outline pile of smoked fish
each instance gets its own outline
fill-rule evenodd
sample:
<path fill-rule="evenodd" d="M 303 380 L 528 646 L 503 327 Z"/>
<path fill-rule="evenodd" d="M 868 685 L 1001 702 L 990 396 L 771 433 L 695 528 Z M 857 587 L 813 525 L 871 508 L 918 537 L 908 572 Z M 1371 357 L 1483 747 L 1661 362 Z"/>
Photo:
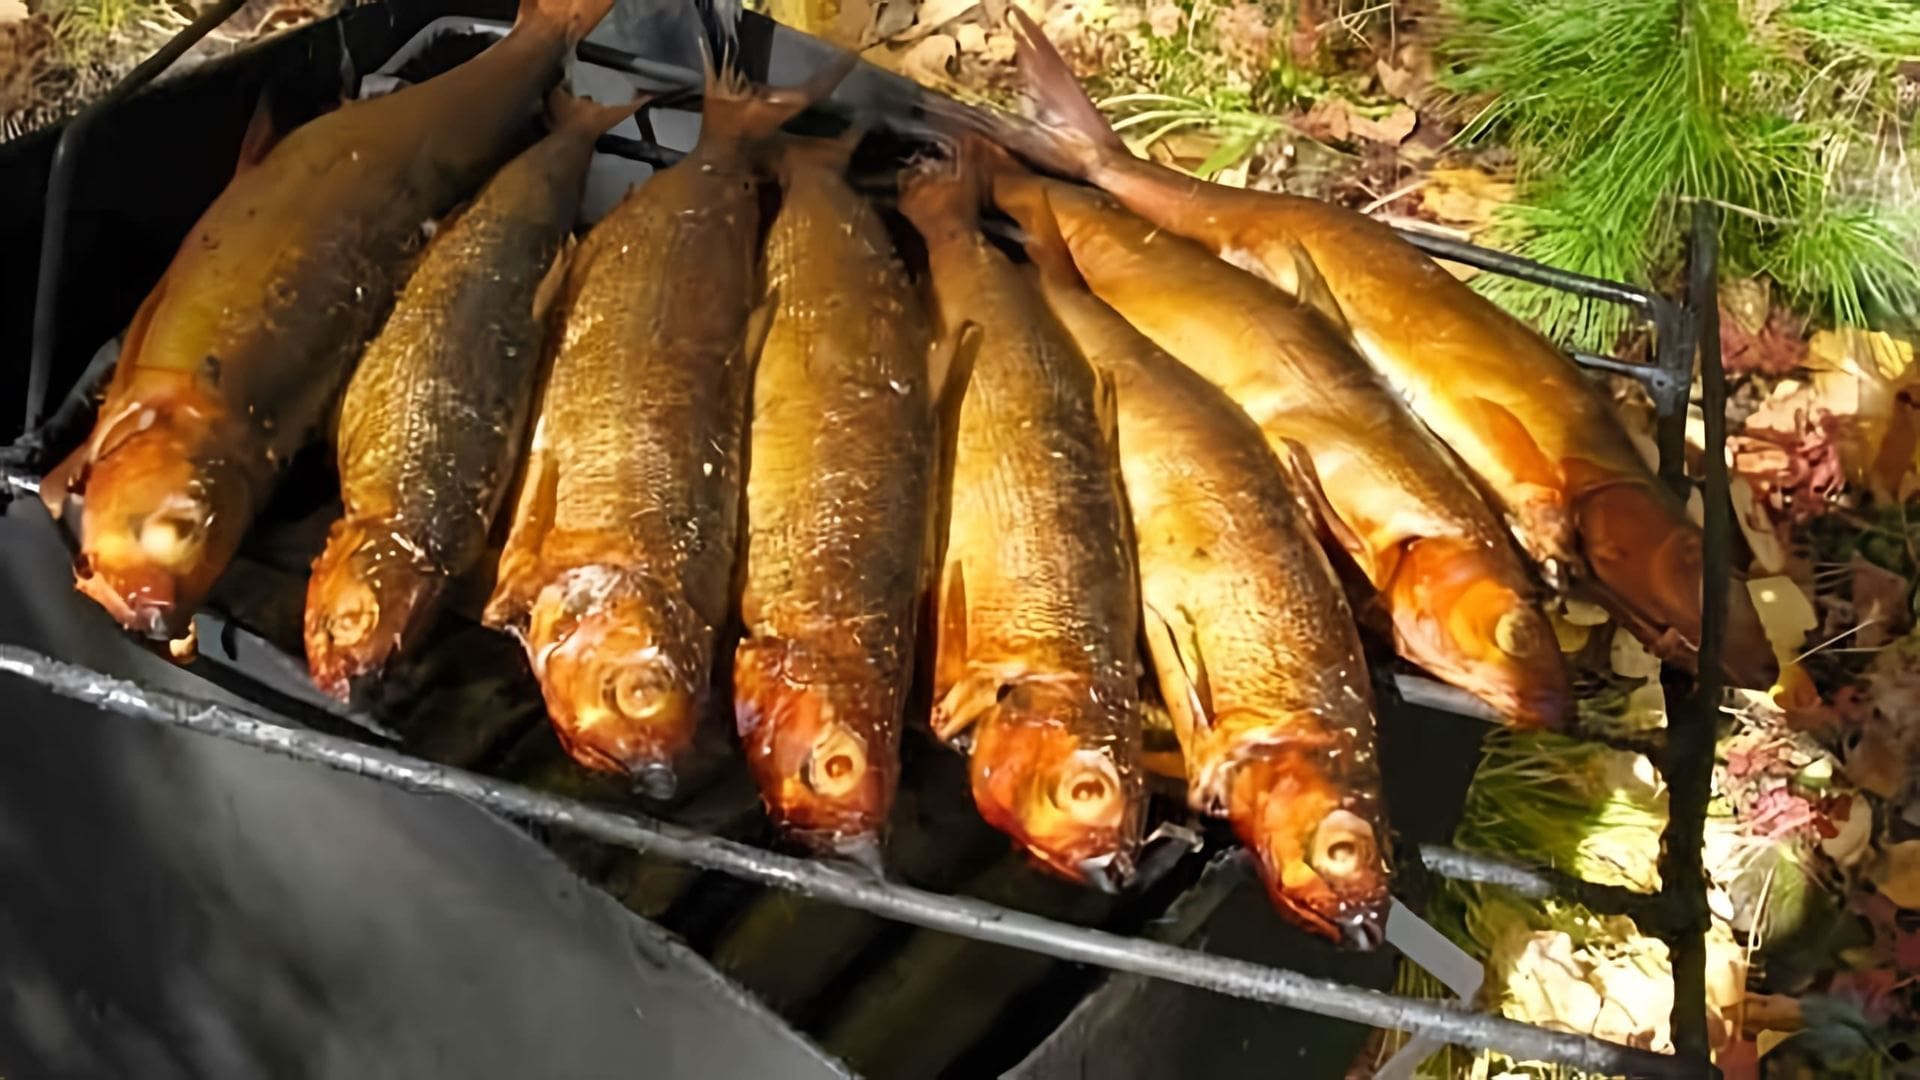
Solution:
<path fill-rule="evenodd" d="M 951 138 L 901 171 L 885 211 L 857 193 L 846 172 L 859 132 L 822 140 L 780 130 L 830 91 L 844 68 L 799 88 L 761 89 L 724 70 L 707 78 L 698 145 L 573 239 L 595 139 L 645 104 L 599 105 L 553 89 L 566 58 L 608 0 L 527 0 L 512 32 L 477 57 L 426 82 L 344 107 L 274 139 L 256 123 L 234 179 L 197 224 L 131 324 L 92 435 L 43 485 L 52 504 L 81 493 L 77 585 L 133 632 L 178 638 L 299 448 L 333 430 L 343 511 L 310 575 L 303 634 L 313 679 L 341 698 L 360 692 L 420 635 L 450 579 L 493 573 L 484 621 L 522 642 L 557 734 L 574 760 L 664 794 L 715 690 L 729 687 L 741 750 L 785 835 L 818 853 L 873 860 L 894 793 L 909 687 L 919 670 L 932 685 L 931 731 L 967 756 L 977 811 L 1054 873 L 1108 889 L 1128 881 L 1146 820 L 1141 681 L 1166 702 L 1191 807 L 1230 822 L 1287 918 L 1363 948 L 1381 939 L 1391 884 L 1369 679 L 1355 612 L 1379 615 L 1399 655 L 1525 726 L 1558 725 L 1570 710 L 1567 671 L 1541 602 L 1548 588 L 1584 590 L 1665 657 L 1686 663 L 1700 632 L 1701 536 L 1570 360 L 1377 223 L 1314 199 L 1217 187 L 1131 156 L 1093 109 L 1050 44 L 1013 8 L 1034 120 L 953 107 Z M 1735 607 L 1728 656 L 1771 657 L 1750 606 Z M 896 250 L 897 208 L 925 248 L 912 273 Z M 1018 246 L 982 233 L 987 213 L 1017 225 Z M 546 134 L 530 145 L 514 134 L 545 102 Z M 1771 670 L 1728 672 L 1763 687 Z"/>

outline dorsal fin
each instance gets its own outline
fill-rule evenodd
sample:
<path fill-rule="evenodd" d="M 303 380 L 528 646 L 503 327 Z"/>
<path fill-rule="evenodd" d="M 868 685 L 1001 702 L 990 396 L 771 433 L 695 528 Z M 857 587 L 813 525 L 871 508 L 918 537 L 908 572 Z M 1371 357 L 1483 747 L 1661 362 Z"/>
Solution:
<path fill-rule="evenodd" d="M 235 170 L 236 175 L 243 173 L 263 160 L 278 142 L 280 137 L 274 122 L 271 89 L 263 87 L 242 139 Z"/>

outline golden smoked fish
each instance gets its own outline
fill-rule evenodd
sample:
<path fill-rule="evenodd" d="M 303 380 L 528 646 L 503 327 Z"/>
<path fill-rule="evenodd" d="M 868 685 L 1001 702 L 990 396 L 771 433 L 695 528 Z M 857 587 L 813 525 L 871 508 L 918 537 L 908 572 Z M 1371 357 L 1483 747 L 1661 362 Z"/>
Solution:
<path fill-rule="evenodd" d="M 1092 182 L 1159 226 L 1190 239 L 1299 296 L 1298 252 L 1304 250 L 1328 288 L 1327 310 L 1414 411 L 1492 492 L 1521 545 L 1556 586 L 1590 573 L 1617 616 L 1665 657 L 1691 665 L 1699 638 L 1702 568 L 1701 534 L 1680 503 L 1649 470 L 1599 391 L 1558 348 L 1455 278 L 1383 224 L 1321 200 L 1214 185 L 1133 156 L 1095 110 L 1061 58 L 1025 13 L 1014 11 L 1021 69 L 1047 120 L 1039 125 L 1000 124 L 1002 141 L 1049 167 Z M 1774 658 L 1745 588 L 1731 589 L 1726 658 L 1729 676 L 1741 684 L 1764 689 L 1776 675 Z"/>
<path fill-rule="evenodd" d="M 751 381 L 750 315 L 760 300 L 756 261 L 760 217 L 757 169 L 760 144 L 832 86 L 831 81 L 800 90 L 754 89 L 729 72 L 709 78 L 698 144 L 686 158 L 637 187 L 586 236 L 572 260 L 560 302 L 564 320 L 542 401 L 522 487 L 485 621 L 515 634 L 525 645 L 559 738 L 576 761 L 591 768 L 632 774 L 649 792 L 664 798 L 674 788 L 673 757 L 690 744 L 706 698 L 719 629 L 728 615 L 742 490 L 742 451 Z"/>
<path fill-rule="evenodd" d="M 1115 381 L 1118 401 L 1120 462 L 1137 545 L 1145 638 L 1185 761 L 1190 804 L 1200 812 L 1226 817 L 1256 859 L 1273 902 L 1293 921 L 1316 934 L 1368 948 L 1384 940 L 1390 875 L 1367 665 L 1343 589 L 1260 429 L 1218 388 L 1161 350 L 1086 289 L 1056 231 L 1030 231 L 1027 245 L 1046 301 L 1092 363 Z"/>
<path fill-rule="evenodd" d="M 1112 889 L 1130 876 L 1144 816 L 1139 715 L 1134 670 L 1139 612 L 1135 568 L 1114 446 L 1111 383 L 1103 384 L 1025 276 L 980 235 L 981 178 L 964 148 L 960 160 L 929 162 L 902 177 L 901 208 L 926 240 L 938 323 L 946 335 L 977 327 L 969 384 L 959 406 L 952 454 L 950 503 L 939 579 L 933 725 L 943 740 L 971 737 L 970 772 L 975 803 L 986 821 L 1015 838 L 1037 861 L 1068 878 Z"/>
<path fill-rule="evenodd" d="M 521 448 L 542 352 L 543 282 L 561 270 L 555 261 L 575 222 L 594 141 L 601 132 L 633 113 L 633 104 L 603 106 L 556 91 L 550 100 L 553 130 L 510 163 L 431 241 L 388 319 L 351 377 L 342 404 L 336 452 L 345 514 L 335 525 L 309 580 L 304 635 L 311 674 L 319 688 L 345 701 L 356 680 L 374 675 L 423 628 L 445 583 L 471 569 L 480 557 Z"/>
<path fill-rule="evenodd" d="M 814 850 L 874 858 L 896 787 L 903 704 L 912 672 L 917 612 L 928 574 L 935 442 L 930 386 L 931 325 L 878 214 L 842 178 L 857 132 L 836 141 L 794 140 L 782 143 L 779 168 L 784 197 L 766 246 L 766 295 L 772 309 L 770 329 L 756 366 L 741 612 L 746 634 L 733 659 L 733 686 L 739 734 L 770 814 L 793 837 Z"/>
<path fill-rule="evenodd" d="M 1324 521 L 1382 596 L 1402 655 L 1493 705 L 1508 722 L 1524 727 L 1561 723 L 1569 700 L 1564 664 L 1551 628 L 1533 600 L 1534 589 L 1506 535 L 1469 480 L 1394 394 L 1321 316 L 1269 285 L 1127 211 L 1102 191 L 1003 170 L 995 184 L 998 204 L 1030 231 L 1056 227 L 1089 287 L 1155 343 L 1224 390 L 1261 427 L 1273 448 L 1298 469 L 1306 493 L 1325 501 Z"/>
<path fill-rule="evenodd" d="M 236 176 L 197 222 L 126 332 L 121 353 L 92 435 L 43 490 L 51 506 L 83 490 L 77 585 L 130 630 L 161 637 L 179 637 L 269 495 L 282 464 L 308 440 L 391 303 L 419 227 L 468 195 L 515 149 L 521 124 L 559 74 L 560 62 L 608 9 L 610 0 L 525 0 L 512 32 L 475 58 L 422 84 L 343 107 L 296 129 L 268 151 L 260 111 Z"/>

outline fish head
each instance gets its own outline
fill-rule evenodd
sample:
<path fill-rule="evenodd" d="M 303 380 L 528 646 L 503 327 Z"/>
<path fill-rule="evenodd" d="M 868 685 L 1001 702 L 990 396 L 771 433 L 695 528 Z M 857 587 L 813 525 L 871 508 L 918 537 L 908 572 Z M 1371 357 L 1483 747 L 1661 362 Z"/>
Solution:
<path fill-rule="evenodd" d="M 698 717 L 705 670 L 682 640 L 662 630 L 662 606 L 632 592 L 616 589 L 584 594 L 578 589 L 555 587 L 542 592 L 531 613 L 526 642 L 554 729 L 570 756 L 589 769 L 631 775 L 644 791 L 658 798 L 670 797 L 674 784 L 672 759 L 691 744 Z"/>
<path fill-rule="evenodd" d="M 885 677 L 811 671 L 803 649 L 778 639 L 757 638 L 742 643 L 735 654 L 733 686 L 739 735 L 769 812 L 788 837 L 818 854 L 843 854 L 875 844 L 886 823 L 897 781 L 900 699 L 893 685 Z"/>
<path fill-rule="evenodd" d="M 374 523 L 345 520 L 335 524 L 324 552 L 315 561 L 309 581 L 304 620 L 304 637 L 310 671 L 318 688 L 341 701 L 349 700 L 356 681 L 378 673 L 420 626 L 444 580 L 424 551 L 388 527 Z"/>
<path fill-rule="evenodd" d="M 1564 658 L 1546 614 L 1498 554 L 1463 543 L 1423 540 L 1411 546 L 1394 574 L 1388 596 L 1401 651 L 1445 680 L 1492 704 L 1506 722 L 1522 728 L 1561 727 L 1571 700 Z"/>
<path fill-rule="evenodd" d="M 126 412 L 99 433 L 82 481 L 81 550 L 76 563 L 76 586 L 129 630 L 158 638 L 177 638 L 185 632 L 192 615 L 238 547 L 254 509 L 254 479 L 235 455 L 224 452 L 214 427 L 189 411 L 150 407 Z"/>
<path fill-rule="evenodd" d="M 1227 815 L 1239 837 L 1253 854 L 1272 901 L 1289 920 L 1314 934 L 1368 950 L 1384 941 L 1386 917 L 1391 903 L 1390 876 L 1383 838 L 1376 829 L 1376 808 L 1369 787 L 1338 783 L 1323 770 L 1324 754 L 1284 753 L 1251 757 L 1235 766 L 1228 786 Z"/>
<path fill-rule="evenodd" d="M 971 785 L 977 807 L 988 823 L 1016 839 L 1039 863 L 1059 876 L 1114 892 L 1131 877 L 1142 824 L 1141 777 L 1114 742 L 1090 741 L 1073 734 L 1088 727 L 1081 714 L 1101 707 L 1086 688 L 1024 681 L 1008 688 L 995 708 L 978 723 L 971 750 Z"/>
<path fill-rule="evenodd" d="M 1700 636 L 1704 560 L 1702 535 L 1670 497 L 1642 485 L 1619 483 L 1588 492 L 1577 502 L 1577 523 L 1585 557 L 1613 607 L 1623 610 L 1648 638 L 1678 637 L 1682 654 L 1697 648 Z M 1729 592 L 1728 617 L 1723 655 L 1728 677 L 1740 686 L 1764 690 L 1778 678 L 1778 663 L 1747 589 L 1737 578 Z M 1655 652 L 1672 653 L 1671 649 L 1656 648 Z"/>

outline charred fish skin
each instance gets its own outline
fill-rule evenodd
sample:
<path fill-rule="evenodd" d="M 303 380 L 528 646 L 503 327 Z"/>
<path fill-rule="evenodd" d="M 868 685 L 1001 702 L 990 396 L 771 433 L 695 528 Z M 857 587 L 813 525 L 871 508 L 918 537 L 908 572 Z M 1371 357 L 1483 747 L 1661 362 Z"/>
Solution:
<path fill-rule="evenodd" d="M 1227 817 L 1253 853 L 1275 906 L 1308 931 L 1368 947 L 1384 938 L 1390 876 L 1367 664 L 1342 588 L 1261 430 L 1220 390 L 1151 343 L 1087 290 L 1052 230 L 1042 228 L 1026 241 L 1042 294 L 1090 361 L 1114 380 L 1118 402 L 1120 463 L 1136 541 L 1148 651 L 1186 761 L 1190 804 L 1200 812 Z"/>
<path fill-rule="evenodd" d="M 742 490 L 743 442 L 751 380 L 747 323 L 759 299 L 757 145 L 832 84 L 795 90 L 755 90 L 726 74 L 708 86 L 699 141 L 690 156 L 639 185 L 586 236 L 572 263 L 562 298 L 563 321 L 521 493 L 485 620 L 522 637 L 557 733 L 575 760 L 588 767 L 633 775 L 657 795 L 671 792 L 673 758 L 690 744 L 705 701 L 718 634 L 729 613 Z"/>
<path fill-rule="evenodd" d="M 1209 184 L 1131 155 L 1078 87 L 1071 71 L 1028 16 L 1012 12 L 1022 76 L 1039 103 L 1043 123 L 994 122 L 995 134 L 1019 152 L 1101 187 L 1162 228 L 1204 243 L 1217 254 L 1297 295 L 1299 256 L 1304 253 L 1329 288 L 1337 316 L 1367 360 L 1409 401 L 1414 411 L 1491 491 L 1516 539 L 1557 588 L 1589 574 L 1618 618 L 1668 659 L 1690 667 L 1700 635 L 1701 535 L 1682 505 L 1648 469 L 1604 397 L 1561 350 L 1461 282 L 1379 222 L 1319 200 Z M 1739 684 L 1764 689 L 1777 677 L 1773 655 L 1748 593 L 1736 587 L 1730 598 L 1726 673 Z"/>
<path fill-rule="evenodd" d="M 789 836 L 816 851 L 843 853 L 874 849 L 885 826 L 897 780 L 902 711 L 912 666 L 919 599 L 925 586 L 932 499 L 934 436 L 929 371 L 931 324 L 877 213 L 841 177 L 856 135 L 834 142 L 794 140 L 783 145 L 779 169 L 784 195 L 766 245 L 766 294 L 774 313 L 755 371 L 741 613 L 746 633 L 734 656 L 733 684 L 739 735 L 770 814 Z"/>
<path fill-rule="evenodd" d="M 1114 888 L 1129 876 L 1143 818 L 1139 711 L 1133 670 L 1139 613 L 1135 565 L 1110 429 L 1111 396 L 1031 285 L 975 227 L 982 189 L 965 153 L 956 163 L 931 162 L 902 178 L 902 207 L 927 242 L 937 320 L 946 335 L 971 322 L 979 330 L 970 383 L 958 410 L 951 467 L 951 490 L 937 600 L 934 730 L 948 741 L 967 731 L 975 802 L 987 821 L 1016 839 L 1045 866 L 1071 879 Z"/>
<path fill-rule="evenodd" d="M 129 629 L 156 636 L 178 636 L 232 554 L 286 459 L 308 440 L 391 302 L 408 248 L 422 222 L 443 213 L 512 152 L 519 121 L 557 74 L 560 60 L 609 7 L 608 0 L 527 0 L 513 31 L 478 57 L 432 80 L 371 101 L 352 103 L 296 129 L 265 154 L 245 153 L 237 175 L 196 224 L 132 322 L 91 438 L 59 472 L 85 493 L 77 585 Z M 67 494 L 58 483 L 42 494 L 55 504 Z"/>
<path fill-rule="evenodd" d="M 350 379 L 341 407 L 336 453 L 345 512 L 314 567 L 308 590 L 304 639 L 315 684 L 344 701 L 357 680 L 375 674 L 416 632 L 446 581 L 471 569 L 480 557 L 520 449 L 543 348 L 538 296 L 575 221 L 596 135 L 631 114 L 631 105 L 605 107 L 555 92 L 551 133 L 503 167 L 468 208 L 433 238 L 389 317 Z"/>
<path fill-rule="evenodd" d="M 1099 191 L 1008 172 L 996 184 L 996 197 L 1024 226 L 1044 212 L 1054 222 L 1091 290 L 1158 345 L 1226 392 L 1262 429 L 1273 448 L 1302 472 L 1303 487 L 1321 494 L 1326 521 L 1380 593 L 1393 619 L 1397 648 L 1408 658 L 1491 703 L 1511 722 L 1527 727 L 1558 723 L 1568 706 L 1565 665 L 1528 579 L 1498 522 L 1444 450 L 1322 318 L 1262 281 L 1137 217 Z"/>

